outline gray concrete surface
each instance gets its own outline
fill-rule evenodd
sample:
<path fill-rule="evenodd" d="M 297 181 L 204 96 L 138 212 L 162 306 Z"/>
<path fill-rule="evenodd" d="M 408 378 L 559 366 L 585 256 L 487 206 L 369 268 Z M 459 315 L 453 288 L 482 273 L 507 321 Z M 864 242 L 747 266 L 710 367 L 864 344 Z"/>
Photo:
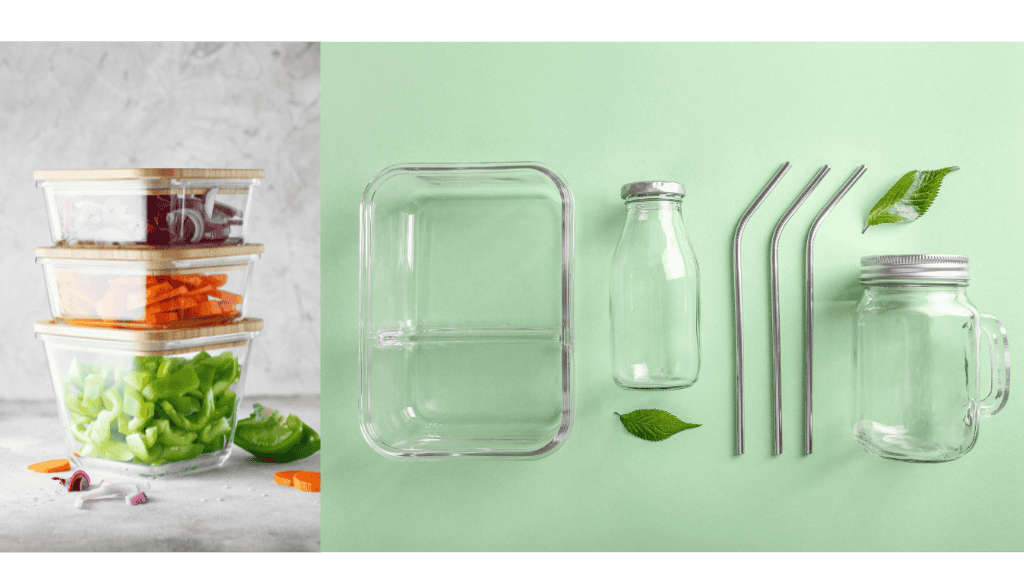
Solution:
<path fill-rule="evenodd" d="M 87 470 L 95 485 L 105 478 L 139 484 L 150 500 L 139 506 L 127 506 L 123 499 L 91 501 L 79 510 L 73 507 L 74 493 L 68 493 L 51 475 L 32 472 L 26 466 L 39 461 L 65 457 L 68 449 L 56 411 L 56 403 L 52 401 L 7 401 L 0 403 L 0 551 L 320 551 L 320 495 L 274 484 L 273 473 L 284 469 L 320 470 L 320 454 L 289 464 L 266 464 L 253 461 L 248 453 L 237 447 L 222 468 L 198 474 L 148 480 L 125 478 Z M 247 416 L 254 401 L 297 415 L 319 432 L 320 428 L 319 394 L 294 396 L 261 396 L 245 398 L 239 413 Z"/>

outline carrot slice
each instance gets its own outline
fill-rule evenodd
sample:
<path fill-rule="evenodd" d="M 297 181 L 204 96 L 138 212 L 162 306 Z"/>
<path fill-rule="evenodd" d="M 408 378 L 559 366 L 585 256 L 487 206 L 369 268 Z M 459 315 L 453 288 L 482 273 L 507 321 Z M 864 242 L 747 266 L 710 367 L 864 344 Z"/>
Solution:
<path fill-rule="evenodd" d="M 146 322 L 149 324 L 162 324 L 174 321 L 178 319 L 178 313 L 173 311 L 169 312 L 158 312 L 152 315 L 146 315 Z"/>
<path fill-rule="evenodd" d="M 40 473 L 52 473 L 65 472 L 70 470 L 70 462 L 66 459 L 56 459 L 37 463 L 28 466 L 28 469 Z"/>
<path fill-rule="evenodd" d="M 312 492 L 320 492 L 320 472 L 304 471 L 300 471 L 293 476 L 293 486 L 301 491 Z"/>
<path fill-rule="evenodd" d="M 203 301 L 192 307 L 185 309 L 182 317 L 187 319 L 201 317 L 216 316 L 221 314 L 220 306 L 215 301 Z"/>
<path fill-rule="evenodd" d="M 188 286 L 180 286 L 170 290 L 164 291 L 151 298 L 147 298 L 147 307 L 160 302 L 186 294 L 188 291 Z M 169 283 L 167 287 L 171 287 Z"/>
<path fill-rule="evenodd" d="M 214 290 L 211 295 L 211 296 L 220 300 L 228 302 L 232 304 L 241 304 L 244 298 L 240 295 L 220 290 Z"/>
<path fill-rule="evenodd" d="M 229 303 L 225 302 L 221 302 L 220 305 L 221 311 L 221 315 L 226 315 L 235 314 L 238 312 L 233 305 Z"/>
<path fill-rule="evenodd" d="M 302 471 L 298 470 L 284 470 L 286 471 L 281 471 L 274 474 L 274 482 L 280 485 L 289 486 L 293 486 L 293 479 L 295 475 Z"/>
<path fill-rule="evenodd" d="M 173 275 L 169 277 L 172 279 L 184 283 L 193 287 L 197 287 L 203 284 L 205 280 L 203 276 L 195 274 L 189 274 L 187 275 Z"/>
<path fill-rule="evenodd" d="M 215 290 L 215 288 L 211 286 L 202 286 L 184 294 L 183 297 L 189 297 L 196 298 L 198 302 L 200 296 L 204 296 Z"/>
<path fill-rule="evenodd" d="M 226 283 L 228 278 L 226 274 L 213 274 L 207 276 L 205 282 L 209 285 L 215 288 L 222 286 Z"/>

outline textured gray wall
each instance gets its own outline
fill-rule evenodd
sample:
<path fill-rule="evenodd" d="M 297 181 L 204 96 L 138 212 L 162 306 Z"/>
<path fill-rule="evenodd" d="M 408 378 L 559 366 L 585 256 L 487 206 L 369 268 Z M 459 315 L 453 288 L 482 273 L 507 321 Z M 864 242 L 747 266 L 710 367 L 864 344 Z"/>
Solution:
<path fill-rule="evenodd" d="M 221 167 L 266 169 L 266 178 L 254 195 L 249 241 L 266 244 L 266 251 L 255 267 L 249 313 L 266 321 L 263 335 L 255 341 L 245 393 L 284 394 L 319 391 L 319 224 L 320 48 L 314 43 L 0 43 L 0 286 L 0 398 L 52 398 L 43 345 L 34 338 L 32 322 L 49 318 L 42 272 L 34 261 L 33 248 L 51 244 L 41 190 L 34 188 L 34 169 L 145 167 Z"/>

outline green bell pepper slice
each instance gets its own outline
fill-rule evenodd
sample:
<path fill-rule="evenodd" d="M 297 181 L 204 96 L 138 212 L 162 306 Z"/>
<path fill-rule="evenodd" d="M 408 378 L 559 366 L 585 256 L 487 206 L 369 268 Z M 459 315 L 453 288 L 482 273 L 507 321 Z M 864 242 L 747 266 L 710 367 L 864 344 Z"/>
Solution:
<path fill-rule="evenodd" d="M 139 433 L 126 435 L 126 443 L 132 455 L 142 463 L 152 463 L 161 456 L 164 449 L 160 444 L 149 444 L 146 437 Z"/>
<path fill-rule="evenodd" d="M 208 390 L 206 396 L 203 401 L 201 412 L 195 421 L 190 420 L 179 414 L 170 401 L 166 400 L 161 401 L 160 406 L 163 411 L 171 421 L 180 428 L 193 432 L 198 432 L 208 423 L 213 413 L 215 400 L 212 390 Z"/>
<path fill-rule="evenodd" d="M 172 429 L 168 420 L 161 419 L 156 421 L 156 427 L 158 431 L 159 440 L 166 446 L 186 446 L 191 444 L 197 439 L 197 434 L 191 431 L 179 432 Z"/>
<path fill-rule="evenodd" d="M 294 461 L 303 459 L 312 455 L 319 451 L 321 442 L 319 434 L 304 422 L 300 440 L 297 444 L 287 451 L 279 454 L 274 453 L 254 455 L 258 461 L 272 463 L 288 463 Z"/>
<path fill-rule="evenodd" d="M 195 370 L 190 366 L 186 366 L 169 375 L 159 376 L 148 384 L 142 391 L 143 396 L 149 400 L 161 400 L 181 396 L 200 387 L 200 382 Z"/>
<path fill-rule="evenodd" d="M 222 417 L 221 418 L 208 424 L 199 434 L 199 439 L 202 443 L 207 444 L 211 442 L 215 437 L 224 435 L 230 432 L 231 428 L 231 425 L 226 418 Z"/>
<path fill-rule="evenodd" d="M 185 446 L 165 446 L 161 455 L 161 458 L 168 461 L 178 461 L 194 459 L 202 453 L 203 446 L 199 443 L 192 443 Z"/>
<path fill-rule="evenodd" d="M 312 428 L 305 424 L 294 414 L 284 418 L 280 412 L 255 403 L 253 415 L 238 422 L 234 439 L 234 443 L 253 454 L 257 460 L 267 462 L 289 462 L 307 457 L 317 452 L 320 446 L 320 437 Z"/>
<path fill-rule="evenodd" d="M 215 419 L 223 417 L 230 419 L 234 414 L 236 405 L 237 395 L 231 391 L 227 391 L 217 399 L 214 411 L 210 418 Z"/>

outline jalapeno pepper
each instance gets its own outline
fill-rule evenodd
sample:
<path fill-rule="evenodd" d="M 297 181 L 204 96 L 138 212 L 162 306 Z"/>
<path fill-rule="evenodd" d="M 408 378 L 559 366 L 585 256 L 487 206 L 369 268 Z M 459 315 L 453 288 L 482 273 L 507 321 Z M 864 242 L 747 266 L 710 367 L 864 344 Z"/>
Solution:
<path fill-rule="evenodd" d="M 238 422 L 234 439 L 234 443 L 252 454 L 258 461 L 284 463 L 310 456 L 319 450 L 320 439 L 318 434 L 293 414 L 284 417 L 279 411 L 254 403 L 254 411 L 251 416 Z"/>

